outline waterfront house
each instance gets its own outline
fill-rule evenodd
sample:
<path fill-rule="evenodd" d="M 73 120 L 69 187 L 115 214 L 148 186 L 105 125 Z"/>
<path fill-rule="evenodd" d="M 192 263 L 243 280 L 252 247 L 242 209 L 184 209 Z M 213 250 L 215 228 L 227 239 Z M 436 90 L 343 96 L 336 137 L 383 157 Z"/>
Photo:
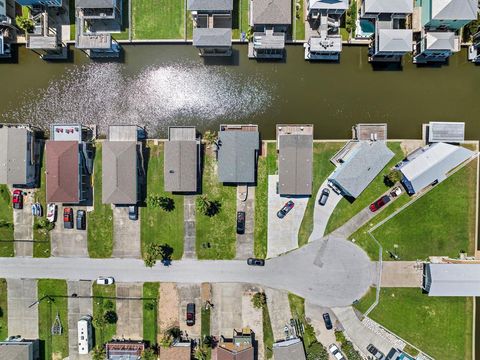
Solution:
<path fill-rule="evenodd" d="M 56 7 L 62 7 L 62 0 L 15 0 L 19 5 L 24 6 L 34 7 L 38 6 L 43 7 L 41 6 Z"/>
<path fill-rule="evenodd" d="M 449 31 L 429 31 L 424 33 L 424 36 L 414 45 L 413 62 L 419 64 L 423 64 L 431 62 L 435 62 L 439 63 L 446 62 L 453 53 L 460 51 L 461 42 L 460 37 L 453 32 Z"/>
<path fill-rule="evenodd" d="M 291 339 L 279 342 L 273 344 L 273 352 L 275 360 L 289 360 L 293 359 L 298 360 L 306 360 L 304 345 L 302 340 L 298 338 Z"/>
<path fill-rule="evenodd" d="M 292 2 L 288 0 L 278 0 L 274 1 L 268 0 L 251 0 L 249 11 L 249 24 L 253 31 L 253 35 L 248 48 L 248 54 L 249 58 L 267 59 L 282 59 L 284 56 L 286 35 L 290 28 L 292 21 Z"/>
<path fill-rule="evenodd" d="M 31 17 L 35 24 L 33 33 L 28 33 L 26 37 L 26 48 L 27 48 L 39 54 L 41 58 L 46 60 L 61 59 L 66 59 L 68 55 L 68 50 L 66 45 L 62 43 L 60 38 L 61 32 L 60 25 L 55 28 L 51 27 L 49 23 L 49 8 L 42 7 L 39 11 L 32 9 L 30 13 Z"/>
<path fill-rule="evenodd" d="M 281 196 L 310 196 L 312 193 L 313 153 L 313 125 L 277 125 L 277 141 L 279 165 L 278 166 L 279 175 L 278 192 Z"/>
<path fill-rule="evenodd" d="M 469 46 L 468 53 L 468 60 L 475 63 L 480 63 L 480 31 L 473 35 L 472 41 L 472 45 Z"/>
<path fill-rule="evenodd" d="M 168 141 L 165 142 L 164 161 L 164 187 L 165 191 L 173 192 L 194 193 L 197 191 L 197 183 L 200 171 L 200 142 L 196 134 L 196 128 L 192 126 L 168 127 Z"/>
<path fill-rule="evenodd" d="M 12 20 L 7 14 L 7 4 L 6 0 L 0 0 L 0 58 L 10 58 L 12 54 L 11 49 L 11 43 L 13 42 L 15 34 L 15 28 L 12 24 Z"/>
<path fill-rule="evenodd" d="M 193 21 L 193 44 L 199 51 L 199 56 L 230 56 L 232 52 L 232 20 L 233 0 L 188 0 L 188 9 L 191 13 Z"/>
<path fill-rule="evenodd" d="M 218 172 L 219 181 L 223 183 L 242 184 L 254 183 L 256 179 L 256 170 L 258 154 L 260 147 L 260 142 L 258 129 L 258 125 L 221 125 L 218 135 L 217 148 Z"/>
<path fill-rule="evenodd" d="M 458 296 L 467 297 L 480 296 L 480 264 L 470 263 L 429 263 L 424 265 L 423 274 L 422 289 L 430 296 Z"/>
<path fill-rule="evenodd" d="M 250 328 L 245 328 L 239 331 L 233 330 L 233 339 L 226 339 L 222 336 L 222 340 L 218 345 L 216 349 L 217 353 L 217 360 L 254 360 L 254 335 Z"/>
<path fill-rule="evenodd" d="M 24 186 L 34 186 L 36 181 L 35 144 L 35 134 L 33 130 L 27 126 L 0 125 L 0 184 L 7 184 L 13 186 L 17 185 Z"/>
<path fill-rule="evenodd" d="M 401 172 L 403 176 L 401 181 L 409 194 L 414 194 L 420 191 L 430 185 L 434 185 L 446 179 L 449 173 L 458 166 L 472 157 L 474 153 L 466 148 L 445 143 L 439 142 L 418 149 L 407 156 L 407 158 L 397 165 L 397 169 Z"/>
<path fill-rule="evenodd" d="M 305 60 L 338 60 L 342 49 L 342 39 L 339 33 L 340 23 L 340 19 L 348 7 L 348 0 L 308 0 L 308 28 L 309 38 L 308 42 L 304 44 L 305 50 Z"/>
<path fill-rule="evenodd" d="M 120 53 L 120 46 L 112 37 L 112 33 L 116 33 L 121 32 L 122 20 L 122 0 L 76 0 L 76 30 L 75 47 L 84 51 L 91 58 L 119 57 Z"/>
<path fill-rule="evenodd" d="M 465 141 L 465 122 L 433 122 L 433 121 L 428 124 L 427 128 L 428 134 L 428 142 L 431 143 L 439 142 L 454 143 L 461 143 Z"/>
<path fill-rule="evenodd" d="M 413 12 L 413 0 L 363 0 L 361 7 L 361 17 L 366 18 L 377 19 L 383 15 L 387 15 L 393 18 L 398 19 L 403 19 L 407 16 Z"/>
<path fill-rule="evenodd" d="M 421 14 L 421 22 L 426 31 L 438 30 L 443 31 L 450 30 L 454 31 L 458 30 L 472 21 L 477 19 L 478 4 L 478 0 L 420 0 Z"/>

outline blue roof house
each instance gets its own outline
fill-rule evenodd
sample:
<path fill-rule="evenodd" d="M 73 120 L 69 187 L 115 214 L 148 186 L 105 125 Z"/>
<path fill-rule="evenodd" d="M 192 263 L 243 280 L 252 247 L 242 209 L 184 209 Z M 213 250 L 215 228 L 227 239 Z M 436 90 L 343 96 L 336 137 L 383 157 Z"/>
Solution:
<path fill-rule="evenodd" d="M 421 0 L 421 21 L 426 30 L 433 30 L 437 29 L 442 30 L 457 30 L 469 23 L 473 20 L 477 19 L 477 14 L 478 0 Z"/>

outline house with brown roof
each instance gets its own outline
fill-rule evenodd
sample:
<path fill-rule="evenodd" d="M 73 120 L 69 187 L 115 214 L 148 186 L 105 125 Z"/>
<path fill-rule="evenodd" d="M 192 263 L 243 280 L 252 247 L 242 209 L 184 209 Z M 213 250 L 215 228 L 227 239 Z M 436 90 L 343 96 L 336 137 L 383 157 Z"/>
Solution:
<path fill-rule="evenodd" d="M 161 360 L 191 360 L 191 346 L 190 342 L 176 342 L 171 346 L 166 348 L 162 347 L 159 348 L 159 355 Z"/>
<path fill-rule="evenodd" d="M 231 341 L 224 341 L 218 344 L 217 351 L 217 360 L 254 360 L 254 334 L 251 329 L 245 328 L 239 331 L 234 329 L 233 333 L 233 337 Z"/>

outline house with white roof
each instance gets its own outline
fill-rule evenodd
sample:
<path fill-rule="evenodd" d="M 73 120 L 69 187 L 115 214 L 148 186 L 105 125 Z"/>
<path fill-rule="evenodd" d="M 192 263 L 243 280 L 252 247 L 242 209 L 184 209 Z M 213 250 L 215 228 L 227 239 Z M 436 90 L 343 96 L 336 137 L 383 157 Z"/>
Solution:
<path fill-rule="evenodd" d="M 421 18 L 422 26 L 427 30 L 451 30 L 456 31 L 470 22 L 477 19 L 478 4 L 478 0 L 421 0 Z"/>
<path fill-rule="evenodd" d="M 480 264 L 471 264 L 433 263 L 428 264 L 424 264 L 423 273 L 423 281 L 422 288 L 430 296 L 460 296 L 465 297 L 480 296 Z"/>
<path fill-rule="evenodd" d="M 390 14 L 396 17 L 404 17 L 409 14 L 413 12 L 413 0 L 364 0 L 362 4 L 361 11 L 361 17 L 366 18 L 376 18 L 383 14 Z"/>
<path fill-rule="evenodd" d="M 460 51 L 461 42 L 458 35 L 450 31 L 429 31 L 415 44 L 413 62 L 415 63 L 422 64 L 432 62 L 446 62 L 453 53 Z"/>

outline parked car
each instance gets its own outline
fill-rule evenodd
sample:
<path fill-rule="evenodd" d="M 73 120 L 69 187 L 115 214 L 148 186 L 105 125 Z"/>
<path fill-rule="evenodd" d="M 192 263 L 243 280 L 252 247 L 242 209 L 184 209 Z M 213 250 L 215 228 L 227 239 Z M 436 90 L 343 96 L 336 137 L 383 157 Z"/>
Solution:
<path fill-rule="evenodd" d="M 138 220 L 138 209 L 137 205 L 132 205 L 128 207 L 128 215 L 130 220 L 134 221 Z"/>
<path fill-rule="evenodd" d="M 22 191 L 17 189 L 13 191 L 12 200 L 12 205 L 14 209 L 23 209 L 23 196 Z"/>
<path fill-rule="evenodd" d="M 195 304 L 193 303 L 189 303 L 187 304 L 186 319 L 186 324 L 189 326 L 193 326 L 195 323 Z"/>
<path fill-rule="evenodd" d="M 326 188 L 325 187 L 322 191 L 321 195 L 318 202 L 320 206 L 325 206 L 326 203 L 328 199 L 330 192 L 330 190 Z"/>
<path fill-rule="evenodd" d="M 43 210 L 41 204 L 37 202 L 37 203 L 32 204 L 32 215 L 38 217 L 42 217 L 43 215 Z"/>
<path fill-rule="evenodd" d="M 237 214 L 237 221 L 236 230 L 237 234 L 244 234 L 245 232 L 245 212 L 243 211 L 238 211 Z"/>
<path fill-rule="evenodd" d="M 76 224 L 76 228 L 79 230 L 85 230 L 86 228 L 86 212 L 83 210 L 77 210 Z"/>
<path fill-rule="evenodd" d="M 110 285 L 115 283 L 113 282 L 115 282 L 113 277 L 98 277 L 96 281 L 97 284 L 100 285 Z"/>
<path fill-rule="evenodd" d="M 281 219 L 283 218 L 292 210 L 294 206 L 294 202 L 291 200 L 290 199 L 277 213 L 277 217 Z"/>
<path fill-rule="evenodd" d="M 374 358 L 378 360 L 382 360 L 384 358 L 384 354 L 377 349 L 373 344 L 369 344 L 367 347 L 367 351 L 371 353 L 374 357 Z"/>
<path fill-rule="evenodd" d="M 252 258 L 248 258 L 247 260 L 247 264 L 253 266 L 264 266 L 265 264 L 265 260 L 263 259 Z"/>
<path fill-rule="evenodd" d="M 341 193 L 340 189 L 330 181 L 327 182 L 328 187 L 330 187 L 336 194 L 341 195 Z"/>
<path fill-rule="evenodd" d="M 50 222 L 54 222 L 56 221 L 57 211 L 57 205 L 53 203 L 49 203 L 47 206 L 47 220 Z"/>
<path fill-rule="evenodd" d="M 390 197 L 388 195 L 384 195 L 369 206 L 369 208 L 371 212 L 375 212 L 391 201 Z"/>
<path fill-rule="evenodd" d="M 63 212 L 63 216 L 64 228 L 67 229 L 73 229 L 73 217 L 74 217 L 72 208 L 64 208 Z"/>
<path fill-rule="evenodd" d="M 393 188 L 390 194 L 392 197 L 396 197 L 401 195 L 402 193 L 402 192 L 401 188 L 397 186 L 398 187 Z"/>
<path fill-rule="evenodd" d="M 331 330 L 333 327 L 329 314 L 330 313 L 324 313 L 323 315 L 323 319 L 327 330 Z"/>
<path fill-rule="evenodd" d="M 338 348 L 335 344 L 331 344 L 329 347 L 329 350 L 332 355 L 338 360 L 345 360 L 345 358 Z"/>

